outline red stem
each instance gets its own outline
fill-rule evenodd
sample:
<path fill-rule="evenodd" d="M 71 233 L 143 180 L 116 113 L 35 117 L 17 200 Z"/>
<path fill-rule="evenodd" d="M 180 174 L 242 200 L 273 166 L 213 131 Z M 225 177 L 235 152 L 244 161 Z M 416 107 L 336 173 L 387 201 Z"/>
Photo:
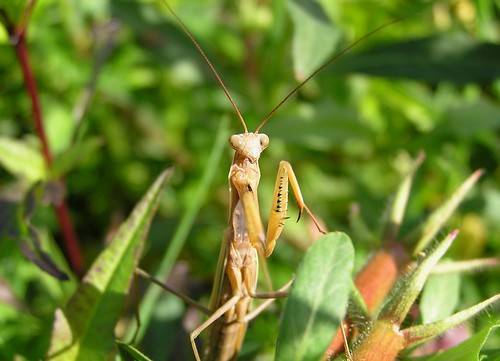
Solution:
<path fill-rule="evenodd" d="M 48 168 L 52 165 L 52 155 L 51 155 L 44 129 L 40 104 L 38 96 L 38 91 L 33 74 L 30 67 L 25 39 L 25 33 L 23 32 L 17 34 L 16 51 L 21 65 L 27 91 L 31 99 L 33 115 L 36 130 L 41 141 L 43 154 Z"/>
<path fill-rule="evenodd" d="M 38 91 L 33 73 L 29 62 L 25 36 L 25 28 L 13 29 L 13 37 L 15 41 L 16 52 L 20 62 L 25 82 L 25 86 L 30 98 L 32 105 L 32 109 L 36 130 L 41 141 L 43 154 L 46 164 L 49 169 L 52 163 L 52 157 L 45 133 L 43 119 L 38 95 Z M 59 204 L 55 204 L 55 208 L 60 228 L 63 236 L 65 250 L 70 265 L 73 271 L 80 277 L 83 275 L 83 259 L 78 239 L 74 230 L 64 198 L 63 198 Z M 62 179 L 59 181 L 64 184 Z"/>

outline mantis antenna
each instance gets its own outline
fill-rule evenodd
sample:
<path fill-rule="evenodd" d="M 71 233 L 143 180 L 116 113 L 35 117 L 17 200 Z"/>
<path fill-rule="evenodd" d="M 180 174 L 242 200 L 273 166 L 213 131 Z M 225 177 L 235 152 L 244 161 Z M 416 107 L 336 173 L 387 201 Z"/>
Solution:
<path fill-rule="evenodd" d="M 323 64 L 304 80 L 299 84 L 269 113 L 259 125 L 256 129 L 255 133 L 257 133 L 262 127 L 286 101 L 294 95 L 303 86 L 309 81 L 333 62 L 341 57 L 347 53 L 351 50 L 358 44 L 375 33 L 391 25 L 404 19 L 406 17 L 401 17 L 390 22 L 382 25 L 378 27 L 361 37 L 356 40 L 346 48 L 332 57 Z"/>
<path fill-rule="evenodd" d="M 244 120 L 235 102 L 226 87 L 224 83 L 220 77 L 212 64 L 187 27 L 180 18 L 179 18 L 166 1 L 163 1 L 169 11 L 176 19 L 182 28 L 186 33 L 201 55 L 213 74 L 225 93 L 231 104 L 235 110 L 238 117 L 244 129 L 244 134 L 248 133 L 248 129 Z"/>
<path fill-rule="evenodd" d="M 408 17 L 407 15 L 396 19 L 388 23 L 382 25 L 369 32 L 355 41 L 346 48 L 332 57 L 299 84 L 274 108 L 271 111 L 256 128 L 255 133 L 258 133 L 264 125 L 284 103 L 290 99 L 295 93 L 315 76 L 336 60 L 351 50 L 361 42 L 375 33 L 387 27 Z M 165 4 L 169 11 L 176 19 L 182 28 L 186 33 L 205 61 L 226 95 L 234 109 L 244 129 L 244 133 L 248 134 L 248 129 L 239 109 L 236 104 L 219 75 L 210 61 L 189 30 L 180 18 L 175 13 L 165 0 L 162 2 Z"/>

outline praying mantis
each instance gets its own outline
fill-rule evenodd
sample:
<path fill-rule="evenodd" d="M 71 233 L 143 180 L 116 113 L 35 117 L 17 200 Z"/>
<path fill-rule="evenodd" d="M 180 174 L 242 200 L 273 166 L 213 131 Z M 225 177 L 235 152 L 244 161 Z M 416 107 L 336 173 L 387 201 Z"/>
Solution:
<path fill-rule="evenodd" d="M 277 291 L 265 293 L 256 293 L 259 259 L 269 257 L 273 252 L 277 240 L 280 236 L 287 218 L 288 186 L 290 185 L 299 209 L 299 218 L 304 211 L 310 216 L 316 227 L 322 233 L 326 233 L 305 203 L 296 177 L 290 163 L 282 160 L 279 165 L 266 234 L 265 233 L 258 206 L 258 188 L 260 177 L 260 171 L 258 163 L 261 154 L 269 145 L 269 137 L 259 131 L 277 110 L 307 82 L 328 65 L 351 49 L 359 42 L 379 29 L 374 30 L 356 41 L 343 51 L 330 59 L 291 91 L 269 114 L 258 126 L 254 132 L 249 132 L 246 124 L 235 102 L 214 67 L 189 30 L 168 4 L 163 2 L 180 25 L 203 58 L 230 102 L 243 128 L 244 133 L 231 135 L 228 142 L 235 153 L 228 177 L 230 189 L 230 205 L 229 226 L 225 232 L 219 256 L 218 264 L 208 311 L 203 307 L 195 306 L 209 314 L 208 319 L 190 333 L 190 341 L 196 361 L 223 361 L 236 360 L 243 341 L 248 322 L 276 298 L 285 297 L 287 288 L 291 285 L 293 279 Z M 195 341 L 205 329 L 207 334 L 201 356 Z M 267 300 L 254 310 L 249 312 L 252 298 L 261 298 Z M 140 272 L 139 274 L 158 283 L 159 282 Z M 184 299 L 193 304 L 192 300 L 180 295 Z M 161 285 L 172 292 L 168 285 Z"/>

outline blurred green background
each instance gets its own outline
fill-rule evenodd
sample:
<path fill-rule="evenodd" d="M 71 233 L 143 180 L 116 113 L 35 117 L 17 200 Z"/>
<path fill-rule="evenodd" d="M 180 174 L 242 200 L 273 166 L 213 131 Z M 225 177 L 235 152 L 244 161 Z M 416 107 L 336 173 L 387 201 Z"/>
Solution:
<path fill-rule="evenodd" d="M 170 2 L 214 64 L 252 130 L 300 81 L 326 60 L 372 30 L 395 19 L 410 16 L 366 38 L 344 57 L 324 70 L 289 100 L 261 130 L 272 139 L 260 162 L 262 177 L 259 194 L 263 216 L 267 220 L 279 160 L 288 160 L 294 168 L 307 204 L 330 230 L 343 230 L 353 237 L 360 266 L 377 244 L 385 209 L 411 159 L 423 150 L 427 156 L 414 184 L 403 232 L 424 219 L 427 213 L 439 206 L 470 173 L 481 167 L 486 173 L 448 224 L 448 230 L 459 227 L 463 230 L 449 257 L 461 259 L 497 256 L 500 249 L 500 46 L 499 2 L 491 0 L 423 1 L 242 1 L 188 0 Z M 50 146 L 55 156 L 54 173 L 65 177 L 68 203 L 88 266 L 104 245 L 106 235 L 117 227 L 161 170 L 173 165 L 174 173 L 149 236 L 142 266 L 153 273 L 181 218 L 195 200 L 196 190 L 218 131 L 228 135 L 243 131 L 228 101 L 195 48 L 160 1 L 122 0 L 81 1 L 39 0 L 27 29 L 31 63 L 38 83 Z M 179 273 L 188 273 L 185 291 L 207 303 L 222 236 L 227 223 L 229 201 L 227 179 L 232 153 L 227 145 L 180 256 Z M 38 328 L 21 336 L 14 325 L 11 334 L 3 336 L 4 345 L 22 345 L 36 338 L 33 354 L 44 348 L 54 305 L 60 305 L 66 294 L 34 283 L 41 275 L 4 237 L 0 255 L 13 299 L 26 308 L 20 313 Z M 4 28 L 0 30 L 0 137 L 17 140 L 32 149 L 39 150 L 29 100 L 25 91 L 19 64 Z M 158 309 L 147 339 L 147 353 L 158 360 L 189 345 L 179 322 L 184 313 L 181 302 L 166 297 Z M 268 264 L 276 286 L 290 279 L 310 238 L 307 220 L 295 224 L 296 210 L 291 200 L 289 222 Z M 460 310 L 499 291 L 498 272 L 462 276 Z M 245 353 L 272 351 L 279 312 L 275 311 L 257 318 L 249 333 Z M 0 192 L 24 194 L 34 183 L 11 172 L 5 165 L 0 170 Z M 52 209 L 39 208 L 33 223 L 58 239 L 59 233 Z M 0 6 L 17 21 L 25 3 L 1 1 Z M 499 318 L 494 312 L 472 322 L 477 328 Z M 200 323 L 201 316 L 195 315 L 183 320 L 191 326 Z M 12 319 L 3 316 L 3 321 L 12 326 Z"/>

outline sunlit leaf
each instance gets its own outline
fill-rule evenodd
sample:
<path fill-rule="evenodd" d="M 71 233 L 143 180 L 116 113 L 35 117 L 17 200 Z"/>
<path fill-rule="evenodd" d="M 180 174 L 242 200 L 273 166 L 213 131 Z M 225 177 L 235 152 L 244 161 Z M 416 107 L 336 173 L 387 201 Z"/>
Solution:
<path fill-rule="evenodd" d="M 432 355 L 416 358 L 404 358 L 404 360 L 421 361 L 475 361 L 484 360 L 479 356 L 481 350 L 489 335 L 493 332 L 498 332 L 500 325 L 493 325 L 493 326 L 483 329 L 467 340 L 452 348 Z"/>
<path fill-rule="evenodd" d="M 294 26 L 293 54 L 295 74 L 298 80 L 303 80 L 322 64 L 331 53 L 335 47 L 339 34 L 323 12 L 321 8 L 317 3 L 310 1 L 305 1 L 295 0 L 287 3 Z"/>
<path fill-rule="evenodd" d="M 9 138 L 0 138 L 0 164 L 8 171 L 14 175 L 23 178 L 32 184 L 38 181 L 46 179 L 46 167 L 40 151 L 22 140 L 18 140 Z"/>
<path fill-rule="evenodd" d="M 127 291 L 132 279 L 134 270 L 138 263 L 149 225 L 157 207 L 161 190 L 171 171 L 167 170 L 162 173 L 137 205 L 129 217 L 120 227 L 109 245 L 96 260 L 84 278 L 81 284 L 64 309 L 57 310 L 53 329 L 52 338 L 47 360 L 104 360 L 113 347 L 114 341 L 114 329 L 124 303 Z"/>
<path fill-rule="evenodd" d="M 351 274 L 353 266 L 354 252 L 352 244 L 348 236 L 342 233 L 337 232 L 328 234 L 318 239 L 308 251 L 300 265 L 283 314 L 276 352 L 276 360 L 296 361 L 301 360 L 318 360 L 324 352 L 345 314 L 351 283 Z"/>
<path fill-rule="evenodd" d="M 455 273 L 456 274 L 435 275 L 431 275 L 428 279 L 423 289 L 420 304 L 420 308 L 422 315 L 422 323 L 430 323 L 444 318 L 452 314 L 455 310 L 459 302 L 460 286 L 460 275 Z M 446 292 L 442 292 L 445 288 Z"/>

